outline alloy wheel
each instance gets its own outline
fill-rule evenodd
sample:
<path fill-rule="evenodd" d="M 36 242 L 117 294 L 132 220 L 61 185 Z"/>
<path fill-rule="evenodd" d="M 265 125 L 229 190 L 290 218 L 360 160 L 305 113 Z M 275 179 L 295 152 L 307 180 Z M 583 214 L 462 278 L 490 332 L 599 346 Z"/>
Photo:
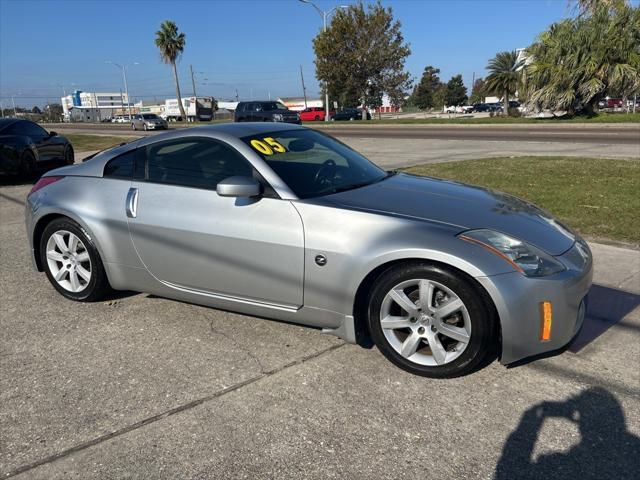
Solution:
<path fill-rule="evenodd" d="M 403 357 L 416 364 L 428 366 L 440 366 L 452 362 L 464 352 L 471 338 L 471 322 L 468 310 L 461 298 L 441 283 L 424 279 L 413 279 L 399 283 L 388 292 L 382 302 L 380 312 L 380 325 L 386 339 L 393 349 Z"/>
<path fill-rule="evenodd" d="M 65 230 L 60 230 L 55 232 L 50 236 L 46 246 L 46 257 L 49 269 L 55 281 L 63 288 L 71 292 L 77 293 L 82 291 L 87 288 L 91 280 L 92 272 L 92 267 L 89 253 L 84 244 L 75 234 Z"/>

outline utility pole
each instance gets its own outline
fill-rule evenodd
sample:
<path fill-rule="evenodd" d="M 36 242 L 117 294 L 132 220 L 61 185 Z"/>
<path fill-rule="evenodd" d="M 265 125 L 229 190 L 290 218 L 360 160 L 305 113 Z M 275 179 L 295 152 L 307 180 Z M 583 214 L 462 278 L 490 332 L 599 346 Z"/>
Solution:
<path fill-rule="evenodd" d="M 239 100 L 239 96 L 237 88 L 235 90 L 235 97 L 237 103 Z"/>
<path fill-rule="evenodd" d="M 3 118 L 4 116 L 4 109 L 2 100 L 0 98 L 0 118 Z"/>
<path fill-rule="evenodd" d="M 307 98 L 306 91 L 303 74 L 302 65 L 300 65 L 300 70 L 302 86 L 303 92 L 305 109 L 307 109 Z"/>
<path fill-rule="evenodd" d="M 126 73 L 126 67 L 133 65 L 139 65 L 138 61 L 128 65 L 122 65 L 109 61 L 104 62 L 110 64 L 111 64 L 121 69 L 123 74 L 124 83 L 127 100 L 127 105 L 130 118 L 132 120 L 132 115 L 130 99 L 128 88 Z M 123 105 L 124 108 L 124 102 Z M 122 91 L 121 94 L 122 96 Z"/>
<path fill-rule="evenodd" d="M 13 106 L 14 114 L 15 117 L 17 117 L 17 112 L 15 104 L 14 96 L 12 94 L 11 98 Z"/>
<path fill-rule="evenodd" d="M 345 9 L 349 7 L 345 5 L 338 6 L 326 11 L 321 10 L 316 4 L 309 0 L 298 0 L 302 3 L 306 3 L 312 5 L 314 8 L 323 19 L 323 32 L 327 32 L 327 18 L 335 11 L 339 8 Z M 330 119 L 329 108 L 329 101 L 328 84 L 329 83 L 325 82 L 325 120 L 327 123 Z"/>
<path fill-rule="evenodd" d="M 195 82 L 194 78 L 194 74 L 193 70 L 192 65 L 189 65 L 191 77 L 193 90 L 193 96 L 196 97 L 197 97 L 196 92 Z"/>

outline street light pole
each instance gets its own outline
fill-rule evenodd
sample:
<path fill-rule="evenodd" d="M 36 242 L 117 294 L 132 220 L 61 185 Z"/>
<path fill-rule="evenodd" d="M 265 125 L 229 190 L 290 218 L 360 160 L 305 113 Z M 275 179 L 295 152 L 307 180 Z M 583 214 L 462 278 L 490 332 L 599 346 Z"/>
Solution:
<path fill-rule="evenodd" d="M 326 33 L 327 29 L 327 18 L 335 11 L 339 8 L 348 8 L 348 6 L 344 5 L 333 7 L 332 9 L 325 11 L 319 8 L 316 4 L 309 0 L 298 0 L 302 3 L 306 3 L 309 4 L 314 7 L 314 8 L 323 19 L 323 32 Z M 328 82 L 325 82 L 325 122 L 328 122 L 330 120 L 329 115 L 329 103 L 328 86 Z"/>
<path fill-rule="evenodd" d="M 121 65 L 117 63 L 110 61 L 106 61 L 105 63 L 111 64 L 121 69 L 123 74 L 124 83 L 126 96 L 127 96 L 127 104 L 130 120 L 132 120 L 131 100 L 129 94 L 126 73 L 126 67 L 133 65 L 139 65 L 138 61 L 128 65 Z"/>

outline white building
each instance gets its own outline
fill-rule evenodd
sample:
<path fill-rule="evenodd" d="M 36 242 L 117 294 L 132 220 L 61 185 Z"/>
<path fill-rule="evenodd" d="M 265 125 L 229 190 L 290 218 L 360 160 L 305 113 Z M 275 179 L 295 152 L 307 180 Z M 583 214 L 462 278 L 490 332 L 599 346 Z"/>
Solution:
<path fill-rule="evenodd" d="M 129 101 L 126 93 L 114 92 L 85 92 L 77 90 L 70 95 L 61 98 L 65 121 L 86 122 L 94 122 L 101 121 L 119 114 L 128 114 Z M 133 104 L 131 108 L 133 112 Z"/>

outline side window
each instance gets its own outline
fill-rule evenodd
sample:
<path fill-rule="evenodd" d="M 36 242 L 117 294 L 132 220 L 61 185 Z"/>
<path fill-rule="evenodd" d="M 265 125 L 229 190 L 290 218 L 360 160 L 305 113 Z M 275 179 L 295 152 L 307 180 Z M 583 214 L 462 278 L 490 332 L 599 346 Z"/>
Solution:
<path fill-rule="evenodd" d="M 250 163 L 239 153 L 234 149 L 224 143 L 211 139 L 194 137 L 156 143 L 146 147 L 147 171 L 147 180 L 152 182 L 186 186 L 196 188 L 214 189 L 221 180 L 231 176 L 253 176 L 253 169 Z"/>
<path fill-rule="evenodd" d="M 134 149 L 111 160 L 104 166 L 103 177 L 116 178 L 129 179 L 133 178 L 136 150 Z"/>

